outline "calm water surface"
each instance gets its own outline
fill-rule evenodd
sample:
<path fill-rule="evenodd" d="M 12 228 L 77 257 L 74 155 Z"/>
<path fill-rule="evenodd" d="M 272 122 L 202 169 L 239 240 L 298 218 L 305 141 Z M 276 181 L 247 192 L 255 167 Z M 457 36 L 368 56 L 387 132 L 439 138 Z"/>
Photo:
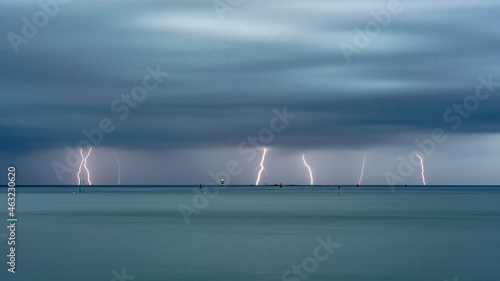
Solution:
<path fill-rule="evenodd" d="M 17 203 L 17 263 L 15 275 L 7 272 L 7 258 L 6 227 L 0 229 L 0 246 L 3 269 L 0 273 L 0 280 L 47 281 L 82 281 L 225 280 L 350 280 L 427 280 L 432 281 L 455 280 L 500 280 L 500 187 L 416 187 L 391 189 L 387 187 L 342 187 L 339 197 L 337 187 L 302 187 L 222 187 L 218 195 L 205 201 L 197 197 L 193 187 L 131 188 L 87 187 L 83 195 L 75 187 L 53 188 L 18 188 Z M 332 254 L 320 247 L 321 261 L 314 258 L 314 251 L 321 245 L 317 239 L 337 244 Z M 0 214 L 6 226 L 7 211 L 6 188 L 0 188 Z M 179 210 L 179 206 L 195 212 L 189 218 L 189 225 Z M 300 273 L 293 273 L 293 266 L 300 267 Z"/>

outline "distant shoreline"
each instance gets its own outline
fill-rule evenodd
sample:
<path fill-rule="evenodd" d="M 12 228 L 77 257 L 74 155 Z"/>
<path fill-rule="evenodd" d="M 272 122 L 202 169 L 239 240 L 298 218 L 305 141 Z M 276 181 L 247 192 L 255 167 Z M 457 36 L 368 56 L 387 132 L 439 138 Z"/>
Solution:
<path fill-rule="evenodd" d="M 42 187 L 61 188 L 69 187 L 73 188 L 82 187 L 90 188 L 109 187 L 125 188 L 138 187 L 151 188 L 174 187 L 199 187 L 199 184 L 192 184 L 190 185 L 91 185 L 34 185 L 16 185 L 16 188 L 44 188 Z M 306 187 L 304 188 L 313 187 L 335 187 L 335 188 L 339 186 L 344 187 L 360 188 L 369 187 L 391 187 L 387 185 L 361 185 L 358 187 L 355 185 L 350 184 L 350 185 L 335 184 L 331 185 L 299 185 L 291 184 L 289 185 L 283 185 L 283 187 Z M 500 188 L 500 185 L 424 185 L 407 185 L 409 186 L 401 185 L 396 185 L 392 187 L 409 187 L 407 188 L 414 187 L 424 188 L 439 187 L 496 187 Z M 251 185 L 227 185 L 223 187 L 250 187 L 255 188 L 270 187 L 275 188 L 280 186 L 278 185 L 257 185 L 259 186 Z M 8 185 L 0 185 L 0 188 L 8 188 Z M 205 186 L 221 186 L 219 185 L 202 185 Z"/>

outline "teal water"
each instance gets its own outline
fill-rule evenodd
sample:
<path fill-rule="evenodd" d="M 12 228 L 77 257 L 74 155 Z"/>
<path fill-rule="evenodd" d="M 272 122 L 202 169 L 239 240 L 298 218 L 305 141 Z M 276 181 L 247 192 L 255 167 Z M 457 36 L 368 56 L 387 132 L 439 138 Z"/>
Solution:
<path fill-rule="evenodd" d="M 209 198 L 197 195 L 198 202 L 194 205 L 193 200 L 199 189 L 192 187 L 130 187 L 126 188 L 86 187 L 84 195 L 75 187 L 18 188 L 17 203 L 17 263 L 15 275 L 7 272 L 7 260 L 6 227 L 0 228 L 0 260 L 4 265 L 0 275 L 0 280 L 78 281 L 82 280 L 101 281 L 197 280 L 431 280 L 500 280 L 500 187 L 415 187 L 391 189 L 387 187 L 342 187 L 339 197 L 336 186 L 307 187 L 222 187 L 216 196 Z M 328 240 L 339 245 L 324 261 L 312 261 L 319 240 Z M 0 217 L 7 219 L 6 189 L 0 188 Z M 188 225 L 178 206 L 189 206 L 198 213 L 190 216 Z M 303 267 L 305 259 L 310 273 L 301 268 L 301 274 L 282 275 L 295 265 Z M 320 254 L 327 254 L 323 247 Z"/>

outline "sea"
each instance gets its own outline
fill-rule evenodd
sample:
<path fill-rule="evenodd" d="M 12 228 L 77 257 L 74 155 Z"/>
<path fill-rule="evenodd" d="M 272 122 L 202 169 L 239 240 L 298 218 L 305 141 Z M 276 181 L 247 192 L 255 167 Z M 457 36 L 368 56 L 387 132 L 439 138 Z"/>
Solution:
<path fill-rule="evenodd" d="M 9 238 L 7 202 L 7 187 L 0 188 L 0 255 L 1 264 L 0 280 L 46 281 L 143 281 L 177 280 L 208 281 L 217 280 L 240 281 L 324 280 L 355 281 L 369 280 L 428 281 L 500 280 L 500 186 L 419 186 L 399 187 L 377 186 L 300 186 L 229 186 L 223 187 L 173 186 L 87 186 L 81 193 L 78 186 L 16 187 L 15 273 L 8 272 Z"/>

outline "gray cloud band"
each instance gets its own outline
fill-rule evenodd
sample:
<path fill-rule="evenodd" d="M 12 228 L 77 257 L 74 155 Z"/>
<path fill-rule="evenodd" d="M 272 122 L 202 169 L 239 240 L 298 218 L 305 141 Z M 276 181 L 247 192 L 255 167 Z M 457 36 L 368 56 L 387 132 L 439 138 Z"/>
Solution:
<path fill-rule="evenodd" d="M 233 12 L 236 8 L 242 4 L 244 0 L 213 0 L 212 4 L 219 18 L 220 21 L 224 20 L 224 14 L 228 12 Z"/>
<path fill-rule="evenodd" d="M 64 173 L 72 173 L 74 168 L 78 167 L 81 161 L 81 155 L 77 152 L 84 148 L 89 149 L 93 146 L 100 146 L 104 139 L 105 134 L 109 134 L 115 131 L 116 127 L 115 122 L 110 118 L 101 118 L 96 128 L 89 130 L 84 129 L 81 131 L 85 138 L 78 143 L 76 149 L 69 146 L 65 148 L 67 152 L 65 159 L 65 164 L 55 161 L 52 162 L 52 168 L 59 181 L 62 182 Z M 118 114 L 118 119 L 122 121 L 126 119 L 130 114 L 131 110 L 137 108 L 140 102 L 142 102 L 147 98 L 148 92 L 157 88 L 169 74 L 168 72 L 162 72 L 158 63 L 155 69 L 149 66 L 145 67 L 147 74 L 143 77 L 141 85 L 133 87 L 129 94 L 121 94 L 119 98 L 115 99 L 110 105 L 110 109 L 112 113 Z"/>
<path fill-rule="evenodd" d="M 49 23 L 49 19 L 54 17 L 58 14 L 60 9 L 60 5 L 65 5 L 71 1 L 68 0 L 39 0 L 38 4 L 41 9 L 32 15 L 31 20 L 26 17 L 22 17 L 21 20 L 23 23 L 19 34 L 12 32 L 7 33 L 7 37 L 12 47 L 13 51 L 17 54 L 19 53 L 19 48 L 21 44 L 28 44 L 30 40 L 34 38 L 38 33 L 40 28 L 44 27 Z"/>
<path fill-rule="evenodd" d="M 387 184 L 393 189 L 394 185 L 405 183 L 408 177 L 412 176 L 416 170 L 415 167 L 419 167 L 421 163 L 416 154 L 425 156 L 423 157 L 429 157 L 435 153 L 437 146 L 443 144 L 449 139 L 445 129 L 439 127 L 432 130 L 430 136 L 422 140 L 418 139 L 413 140 L 418 149 L 411 152 L 406 158 L 401 155 L 398 156 L 399 163 L 397 170 L 397 174 L 388 170 L 384 174 Z M 486 79 L 482 76 L 476 77 L 479 81 L 473 94 L 469 95 L 463 99 L 462 103 L 457 103 L 445 110 L 442 116 L 444 122 L 451 125 L 451 131 L 456 131 L 460 129 L 464 120 L 470 118 L 472 113 L 479 109 L 480 103 L 485 101 L 491 97 L 491 94 L 495 92 L 495 87 L 500 87 L 500 82 L 493 81 L 493 75 L 490 73 Z"/>
<path fill-rule="evenodd" d="M 356 33 L 351 44 L 344 42 L 340 43 L 339 47 L 342 51 L 347 62 L 350 63 L 352 62 L 351 56 L 354 54 L 360 54 L 364 48 L 368 47 L 371 43 L 372 39 L 379 36 L 382 29 L 387 27 L 391 22 L 393 15 L 397 15 L 403 11 L 403 7 L 398 0 L 391 0 L 387 5 L 387 9 L 378 11 L 371 11 L 371 14 L 374 20 L 370 21 L 365 24 L 364 31 L 357 27 L 354 28 L 355 33 Z"/>

